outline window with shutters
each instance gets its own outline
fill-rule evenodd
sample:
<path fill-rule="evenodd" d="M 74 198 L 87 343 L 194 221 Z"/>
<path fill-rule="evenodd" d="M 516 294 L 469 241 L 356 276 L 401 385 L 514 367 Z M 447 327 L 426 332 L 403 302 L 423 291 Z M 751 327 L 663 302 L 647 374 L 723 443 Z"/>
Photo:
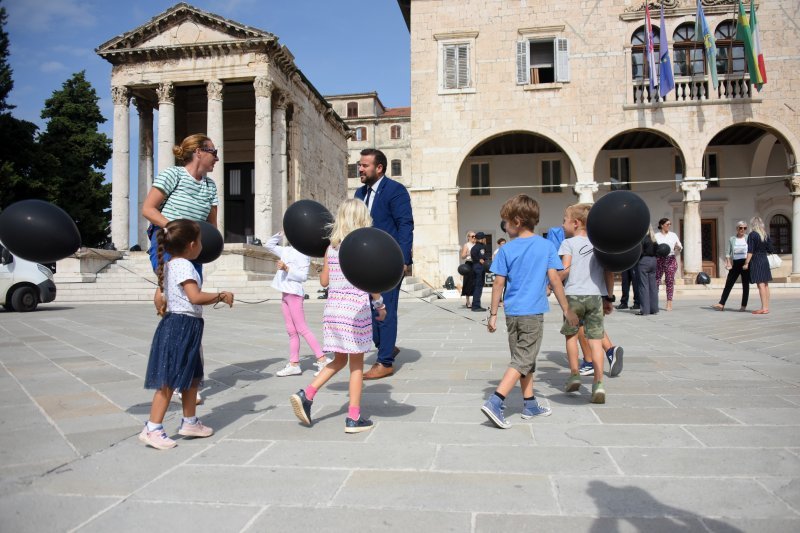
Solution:
<path fill-rule="evenodd" d="M 443 53 L 443 89 L 463 89 L 471 87 L 470 78 L 470 45 L 466 43 L 458 44 L 447 44 L 442 47 Z"/>
<path fill-rule="evenodd" d="M 402 135 L 402 131 L 401 126 L 397 125 L 392 125 L 394 126 L 391 126 L 390 134 L 392 140 L 394 140 L 401 139 Z"/>
<path fill-rule="evenodd" d="M 391 175 L 394 177 L 402 177 L 402 165 L 401 160 L 397 159 L 393 159 L 391 162 Z"/>
<path fill-rule="evenodd" d="M 516 82 L 520 85 L 542 85 L 566 82 L 570 82 L 569 57 L 569 44 L 567 39 L 561 38 L 538 38 L 534 39 L 524 39 L 516 43 Z"/>
<path fill-rule="evenodd" d="M 554 193 L 561 192 L 561 160 L 543 160 L 541 166 L 542 186 L 543 184 L 542 193 Z"/>
<path fill-rule="evenodd" d="M 348 102 L 347 105 L 347 118 L 355 118 L 359 116 L 358 113 L 358 102 Z"/>
<path fill-rule="evenodd" d="M 612 191 L 621 190 L 631 190 L 630 177 L 630 161 L 628 157 L 612 157 L 610 160 L 610 173 L 611 189 Z"/>
<path fill-rule="evenodd" d="M 475 164 L 471 164 L 471 183 L 470 196 L 482 196 L 490 194 L 489 169 L 489 163 L 477 163 Z"/>
<path fill-rule="evenodd" d="M 353 139 L 353 140 L 358 141 L 366 141 L 367 139 L 367 132 L 366 127 L 358 127 L 355 129 L 355 133 Z"/>

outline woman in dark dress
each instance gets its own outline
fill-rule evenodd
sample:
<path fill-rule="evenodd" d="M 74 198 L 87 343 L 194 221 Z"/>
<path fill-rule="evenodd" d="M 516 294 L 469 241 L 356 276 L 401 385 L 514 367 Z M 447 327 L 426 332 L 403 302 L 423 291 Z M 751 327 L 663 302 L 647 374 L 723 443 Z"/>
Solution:
<path fill-rule="evenodd" d="M 475 244 L 475 231 L 468 231 L 466 237 L 466 241 L 461 250 L 461 259 L 469 266 L 470 270 L 469 274 L 463 276 L 461 295 L 466 297 L 466 308 L 470 308 L 471 304 L 470 300 L 474 291 L 475 283 L 472 271 L 472 263 L 470 253 L 471 249 Z"/>
<path fill-rule="evenodd" d="M 652 227 L 648 227 L 648 232 L 645 236 L 642 242 L 642 253 L 636 268 L 638 271 L 639 296 L 640 310 L 636 315 L 645 316 L 659 313 L 658 290 L 658 285 L 656 277 L 657 262 L 656 253 L 657 245 Z"/>
<path fill-rule="evenodd" d="M 768 259 L 767 258 L 771 245 L 769 238 L 766 233 L 762 219 L 756 216 L 751 219 L 750 224 L 751 231 L 747 239 L 748 249 L 743 269 L 749 271 L 750 275 L 750 282 L 757 285 L 758 290 L 761 301 L 761 309 L 753 311 L 752 314 L 768 314 L 770 294 L 768 282 L 772 280 Z"/>

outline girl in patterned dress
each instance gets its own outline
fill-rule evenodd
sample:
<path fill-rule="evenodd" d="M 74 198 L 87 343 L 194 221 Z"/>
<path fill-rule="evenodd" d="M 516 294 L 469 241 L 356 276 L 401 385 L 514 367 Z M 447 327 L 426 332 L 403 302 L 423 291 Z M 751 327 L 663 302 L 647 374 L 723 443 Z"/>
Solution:
<path fill-rule="evenodd" d="M 155 390 L 148 420 L 138 437 L 140 441 L 157 449 L 168 449 L 176 446 L 176 442 L 167 436 L 162 424 L 174 390 L 182 391 L 183 416 L 178 433 L 187 437 L 210 437 L 214 432 L 196 417 L 197 390 L 203 375 L 203 364 L 201 356 L 201 344 L 204 325 L 201 306 L 223 302 L 232 307 L 234 295 L 229 292 L 210 293 L 202 291 L 202 280 L 191 262 L 197 258 L 202 250 L 199 223 L 185 219 L 178 219 L 168 222 L 157 234 L 157 273 L 161 297 L 157 311 L 162 318 L 155 332 L 151 347 L 145 379 L 145 388 Z M 165 265 L 164 257 L 167 252 L 171 257 Z"/>
<path fill-rule="evenodd" d="M 357 229 L 372 226 L 372 220 L 363 201 L 356 199 L 349 199 L 340 204 L 335 221 L 331 228 L 330 245 L 326 252 L 324 264 L 320 277 L 321 286 L 329 288 L 323 316 L 323 351 L 335 353 L 333 361 L 326 366 L 305 390 L 301 389 L 289 398 L 297 418 L 306 425 L 311 425 L 311 405 L 319 389 L 349 362 L 350 372 L 349 391 L 350 401 L 345 426 L 345 433 L 358 433 L 372 428 L 372 422 L 361 417 L 360 404 L 363 382 L 364 353 L 372 347 L 372 312 L 369 294 L 355 287 L 344 277 L 339 264 L 339 246 L 346 235 Z M 381 294 L 371 294 L 373 300 L 372 304 L 379 320 L 385 320 L 386 311 Z"/>

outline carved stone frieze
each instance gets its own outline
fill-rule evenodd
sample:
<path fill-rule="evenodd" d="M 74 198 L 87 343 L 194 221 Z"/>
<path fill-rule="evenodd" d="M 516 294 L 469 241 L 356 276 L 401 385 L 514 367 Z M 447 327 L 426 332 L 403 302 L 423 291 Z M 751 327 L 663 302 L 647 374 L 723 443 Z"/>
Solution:
<path fill-rule="evenodd" d="M 112 101 L 114 105 L 121 105 L 128 106 L 130 101 L 131 96 L 129 88 L 125 86 L 112 86 L 111 91 L 112 97 Z"/>
<path fill-rule="evenodd" d="M 283 92 L 279 92 L 274 99 L 276 109 L 286 110 L 290 102 L 287 94 Z"/>
<path fill-rule="evenodd" d="M 174 84 L 171 82 L 163 82 L 165 83 L 160 83 L 156 89 L 157 94 L 159 103 L 165 103 L 170 104 L 174 103 Z"/>
<path fill-rule="evenodd" d="M 628 7 L 623 11 L 626 13 L 644 12 L 646 3 L 653 9 L 658 9 L 662 4 L 666 11 L 683 8 L 692 8 L 696 9 L 696 0 L 660 0 L 643 1 L 639 4 Z M 736 3 L 736 0 L 702 0 L 702 5 L 708 7 L 724 5 L 732 5 Z"/>

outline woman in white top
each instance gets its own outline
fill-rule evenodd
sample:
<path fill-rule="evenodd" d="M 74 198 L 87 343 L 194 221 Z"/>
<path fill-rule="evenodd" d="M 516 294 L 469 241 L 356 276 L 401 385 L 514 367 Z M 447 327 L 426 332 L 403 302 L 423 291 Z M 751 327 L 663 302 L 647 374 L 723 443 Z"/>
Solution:
<path fill-rule="evenodd" d="M 290 360 L 283 369 L 276 372 L 277 376 L 282 377 L 303 374 L 299 363 L 300 335 L 304 338 L 316 357 L 317 374 L 330 360 L 326 358 L 318 342 L 306 323 L 303 306 L 305 295 L 303 287 L 303 283 L 307 280 L 311 261 L 309 257 L 290 246 L 279 246 L 283 233 L 279 232 L 271 237 L 264 246 L 271 252 L 280 258 L 277 264 L 277 270 L 271 286 L 282 292 L 282 311 L 284 316 L 286 329 L 290 339 Z"/>
<path fill-rule="evenodd" d="M 671 311 L 674 291 L 674 280 L 678 267 L 676 254 L 680 253 L 682 249 L 682 245 L 677 235 L 671 231 L 672 223 L 669 218 L 663 218 L 659 220 L 658 226 L 659 232 L 655 234 L 657 244 L 668 244 L 670 248 L 670 254 L 664 257 L 657 257 L 656 272 L 656 281 L 660 285 L 662 274 L 665 279 L 667 299 L 666 311 Z"/>
<path fill-rule="evenodd" d="M 475 231 L 468 231 L 466 235 L 466 241 L 462 247 L 460 256 L 462 261 L 469 266 L 469 274 L 463 276 L 462 283 L 462 288 L 461 295 L 466 297 L 466 308 L 470 308 L 471 304 L 470 299 L 474 291 L 475 280 L 472 271 L 472 264 L 470 252 L 475 243 Z"/>
<path fill-rule="evenodd" d="M 736 224 L 737 228 L 736 234 L 729 239 L 725 259 L 725 266 L 728 271 L 726 282 L 722 295 L 718 303 L 713 306 L 716 310 L 723 311 L 728 297 L 739 276 L 741 276 L 742 290 L 742 297 L 740 311 L 745 311 L 747 306 L 749 294 L 749 270 L 743 269 L 747 254 L 748 247 L 747 240 L 747 223 L 741 220 Z"/>

